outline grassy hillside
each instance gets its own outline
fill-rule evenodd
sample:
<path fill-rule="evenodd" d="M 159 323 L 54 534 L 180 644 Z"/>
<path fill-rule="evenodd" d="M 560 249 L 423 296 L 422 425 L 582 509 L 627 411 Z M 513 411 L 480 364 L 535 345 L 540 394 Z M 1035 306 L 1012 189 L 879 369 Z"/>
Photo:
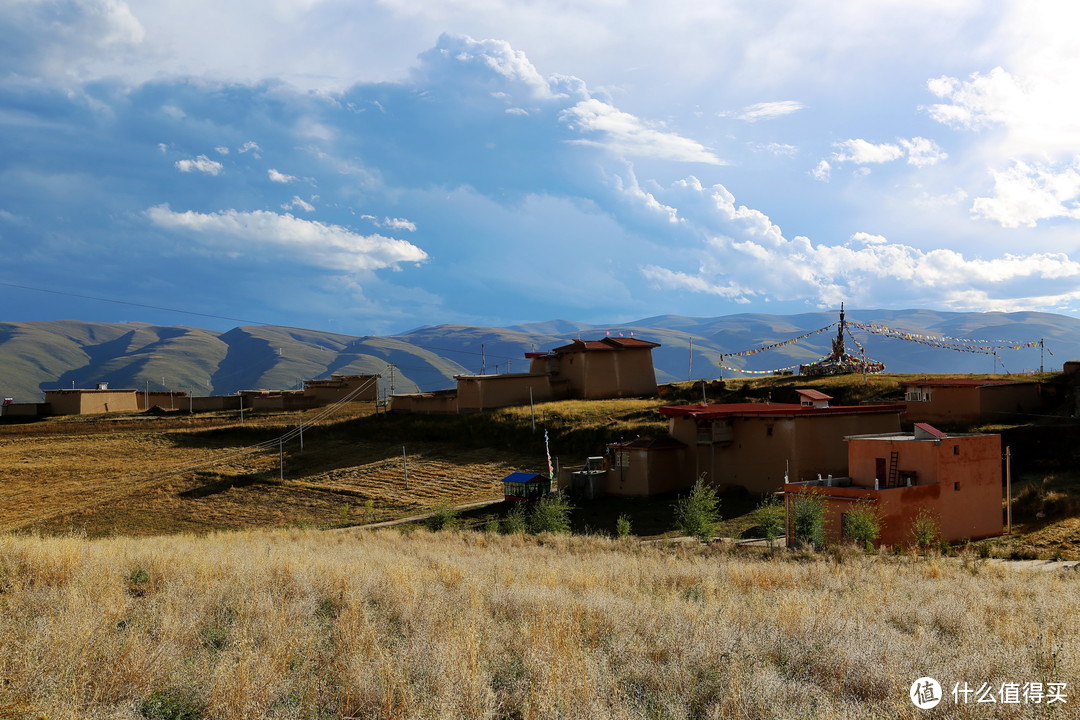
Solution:
<path fill-rule="evenodd" d="M 383 374 L 382 390 L 389 390 L 389 363 L 394 365 L 396 392 L 452 388 L 456 374 L 519 371 L 529 368 L 523 353 L 554 348 L 576 337 L 602 337 L 606 332 L 630 334 L 662 343 L 653 356 L 659 382 L 721 377 L 718 361 L 742 369 L 767 370 L 813 361 L 828 352 L 833 332 L 817 334 L 774 350 L 743 357 L 729 355 L 814 331 L 836 321 L 836 313 L 823 312 L 788 316 L 749 314 L 710 318 L 659 316 L 614 326 L 555 321 L 499 328 L 452 325 L 427 326 L 390 338 L 369 337 L 353 338 L 332 333 L 268 326 L 236 328 L 226 333 L 134 323 L 112 325 L 68 321 L 0 324 L 0 393 L 26 403 L 39 400 L 41 389 L 76 386 L 88 387 L 100 379 L 117 386 L 191 390 L 200 394 L 234 392 L 241 389 L 298 387 L 300 380 L 326 376 L 333 372 Z M 925 310 L 850 310 L 848 320 L 883 324 L 909 332 L 964 338 L 983 338 L 1016 343 L 1044 339 L 1053 354 L 1041 358 L 1038 349 L 1002 350 L 1000 363 L 987 355 L 951 351 L 853 330 L 871 357 L 884 361 L 892 372 L 1022 372 L 1038 368 L 1041 361 L 1058 368 L 1063 359 L 1080 357 L 1080 319 L 1046 313 L 947 313 Z"/>
<path fill-rule="evenodd" d="M 373 720 L 716 718 L 828 718 L 865 719 L 922 717 L 907 697 L 913 680 L 931 674 L 946 688 L 946 699 L 929 717 L 982 718 L 1071 717 L 1080 660 L 1080 635 L 1071 630 L 1080 612 L 1080 574 L 1011 569 L 977 560 L 804 556 L 776 560 L 731 553 L 720 547 L 651 545 L 592 537 L 540 537 L 418 532 L 321 533 L 295 530 L 91 541 L 77 537 L 0 536 L 0 651 L 4 659 L 0 714 L 22 718 L 369 718 Z M 955 705 L 950 691 L 954 683 L 1031 682 L 1067 683 L 1068 704 Z"/>

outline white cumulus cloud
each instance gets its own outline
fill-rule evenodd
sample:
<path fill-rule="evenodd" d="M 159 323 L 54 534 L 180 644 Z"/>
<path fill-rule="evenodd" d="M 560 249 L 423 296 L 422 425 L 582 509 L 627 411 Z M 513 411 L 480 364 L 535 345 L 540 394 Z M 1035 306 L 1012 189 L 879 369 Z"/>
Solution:
<path fill-rule="evenodd" d="M 314 205 L 304 200 L 298 196 L 293 196 L 292 200 L 288 203 L 281 204 L 281 209 L 289 210 L 298 209 L 307 212 L 314 212 L 315 209 Z"/>
<path fill-rule="evenodd" d="M 196 171 L 216 176 L 223 170 L 223 165 L 219 162 L 210 159 L 205 155 L 200 155 L 193 159 L 184 159 L 176 162 L 175 165 L 180 171 L 186 173 Z"/>
<path fill-rule="evenodd" d="M 763 102 L 750 105 L 738 111 L 720 114 L 724 116 L 729 116 L 752 123 L 764 120 L 768 120 L 794 113 L 806 108 L 801 102 L 790 100 L 783 101 Z"/>
<path fill-rule="evenodd" d="M 601 145 L 620 155 L 646 157 L 687 162 L 697 162 L 721 165 L 725 163 L 710 150 L 694 140 L 648 126 L 639 118 L 600 100 L 593 98 L 579 102 L 562 112 L 559 118 L 572 129 L 602 136 L 601 140 L 580 140 L 575 142 Z"/>
<path fill-rule="evenodd" d="M 829 182 L 831 175 L 831 165 L 825 160 L 821 160 L 810 172 L 811 176 L 816 180 L 823 182 Z"/>
<path fill-rule="evenodd" d="M 1040 220 L 1059 218 L 1080 219 L 1080 155 L 1071 164 L 1063 167 L 1016 161 L 1007 169 L 992 171 L 994 185 L 991 197 L 975 197 L 971 210 L 974 217 L 986 219 L 1006 227 L 1035 227 Z"/>
<path fill-rule="evenodd" d="M 272 168 L 268 170 L 268 177 L 272 182 L 281 183 L 288 183 L 298 179 L 294 176 L 282 173 L 275 169 Z"/>
<path fill-rule="evenodd" d="M 403 218 L 385 218 L 382 224 L 382 226 L 395 230 L 406 230 L 413 232 L 417 230 L 415 223 Z"/>
<path fill-rule="evenodd" d="M 214 213 L 174 212 L 166 204 L 147 209 L 145 215 L 157 226 L 191 233 L 197 237 L 206 237 L 215 249 L 224 251 L 261 253 L 274 248 L 323 268 L 343 273 L 363 272 L 397 267 L 402 263 L 424 261 L 428 256 L 422 249 L 408 242 L 379 235 L 361 235 L 341 226 L 300 219 L 287 213 L 283 215 L 267 211 L 244 212 L 232 209 Z"/>
<path fill-rule="evenodd" d="M 811 299 L 821 305 L 835 305 L 844 300 L 863 303 L 928 302 L 960 310 L 1052 308 L 1080 300 L 1080 264 L 1063 253 L 1006 254 L 989 258 L 968 256 L 951 249 L 922 249 L 867 232 L 855 232 L 842 244 L 816 243 L 805 237 L 785 238 L 780 228 L 761 212 L 736 203 L 733 195 L 721 185 L 706 187 L 692 177 L 671 186 L 682 222 L 676 228 L 689 231 L 700 240 L 698 250 L 681 256 L 695 265 L 693 270 L 657 263 L 642 264 L 639 271 L 656 286 L 720 296 L 730 300 L 788 300 Z"/>
<path fill-rule="evenodd" d="M 887 143 L 875 144 L 862 139 L 850 139 L 835 144 L 838 150 L 833 157 L 838 162 L 852 162 L 858 164 L 881 163 L 890 162 L 903 157 L 903 150 L 897 145 Z"/>

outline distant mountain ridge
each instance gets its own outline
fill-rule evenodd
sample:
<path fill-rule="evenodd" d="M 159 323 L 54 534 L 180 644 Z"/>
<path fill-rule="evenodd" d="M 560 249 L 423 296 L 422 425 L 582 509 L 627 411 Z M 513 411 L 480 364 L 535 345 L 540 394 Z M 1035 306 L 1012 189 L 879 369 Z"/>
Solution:
<path fill-rule="evenodd" d="M 622 333 L 662 343 L 653 353 L 659 382 L 721 377 L 720 356 L 726 365 L 755 370 L 769 370 L 812 361 L 827 353 L 834 331 L 818 334 L 774 350 L 737 358 L 733 353 L 785 340 L 829 325 L 839 319 L 835 311 L 792 315 L 742 314 L 708 318 L 660 315 L 622 324 L 598 325 L 562 320 L 521 324 L 503 328 L 456 325 L 424 326 L 393 337 L 353 337 L 327 332 L 272 326 L 237 327 L 224 333 L 187 326 L 159 326 L 141 323 L 110 324 L 67 320 L 0 323 L 0 394 L 20 402 L 39 402 L 42 389 L 91 386 L 103 380 L 115 387 L 184 390 L 200 395 L 232 393 L 241 389 L 298 387 L 302 380 L 339 374 L 380 373 L 384 393 L 451 388 L 455 374 L 527 371 L 526 352 L 550 349 L 577 337 L 593 338 Z M 1047 369 L 1060 368 L 1063 360 L 1080 357 L 1080 319 L 1052 313 L 967 313 L 914 310 L 849 310 L 847 320 L 880 325 L 922 335 L 993 340 L 1017 343 L 1045 340 Z M 853 331 L 869 357 L 882 361 L 894 372 L 1020 372 L 1040 367 L 1039 348 L 1001 351 L 1003 366 L 987 355 L 960 352 Z M 725 369 L 723 376 L 738 376 Z"/>

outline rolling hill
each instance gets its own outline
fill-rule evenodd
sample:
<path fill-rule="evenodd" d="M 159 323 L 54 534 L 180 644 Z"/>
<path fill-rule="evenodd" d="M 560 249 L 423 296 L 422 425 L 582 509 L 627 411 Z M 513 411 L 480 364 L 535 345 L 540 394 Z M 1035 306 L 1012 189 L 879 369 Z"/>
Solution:
<path fill-rule="evenodd" d="M 481 372 L 521 372 L 528 368 L 524 352 L 550 349 L 577 337 L 602 337 L 605 333 L 633 335 L 662 343 L 654 353 L 658 382 L 720 377 L 719 359 L 725 353 L 724 365 L 751 370 L 772 370 L 814 360 L 826 353 L 834 331 L 817 334 L 774 350 L 738 358 L 729 354 L 791 338 L 827 326 L 838 318 L 833 312 L 790 315 L 743 314 L 709 318 L 660 315 L 623 324 L 593 325 L 563 320 L 523 324 L 504 328 L 457 325 L 424 326 L 393 337 L 352 337 L 328 332 L 271 326 L 248 326 L 220 332 L 191 327 L 169 327 L 138 323 L 111 324 L 75 321 L 0 322 L 0 394 L 20 402 L 37 402 L 43 389 L 87 386 L 106 380 L 114 387 L 184 390 L 197 394 L 228 394 L 244 388 L 297 388 L 302 380 L 336 374 L 376 373 L 382 375 L 383 392 L 451 388 L 454 375 Z M 1039 348 L 1001 351 L 1001 363 L 988 355 L 953 351 L 852 330 L 869 357 L 884 361 L 891 372 L 1015 372 L 1060 367 L 1063 360 L 1080 356 L 1080 319 L 1051 313 L 963 313 L 914 310 L 849 310 L 848 320 L 876 324 L 923 335 L 995 340 L 1016 344 L 1043 339 L 1049 351 L 1041 358 Z"/>

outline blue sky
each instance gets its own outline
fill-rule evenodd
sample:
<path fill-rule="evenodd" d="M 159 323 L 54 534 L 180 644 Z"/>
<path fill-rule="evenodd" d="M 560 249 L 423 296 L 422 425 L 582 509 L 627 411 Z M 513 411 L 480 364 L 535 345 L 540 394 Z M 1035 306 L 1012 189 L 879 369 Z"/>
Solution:
<path fill-rule="evenodd" d="M 234 322 L 12 288 L 14 284 L 200 313 L 358 334 L 387 334 L 431 323 L 507 324 L 556 318 L 613 323 L 664 313 L 705 316 L 744 312 L 791 313 L 838 306 L 1080 312 L 1080 44 L 1076 4 L 949 0 L 859 3 L 721 2 L 687 8 L 649 0 L 584 2 L 279 0 L 0 0 L 0 268 L 2 320 L 75 319 L 231 327 Z"/>

